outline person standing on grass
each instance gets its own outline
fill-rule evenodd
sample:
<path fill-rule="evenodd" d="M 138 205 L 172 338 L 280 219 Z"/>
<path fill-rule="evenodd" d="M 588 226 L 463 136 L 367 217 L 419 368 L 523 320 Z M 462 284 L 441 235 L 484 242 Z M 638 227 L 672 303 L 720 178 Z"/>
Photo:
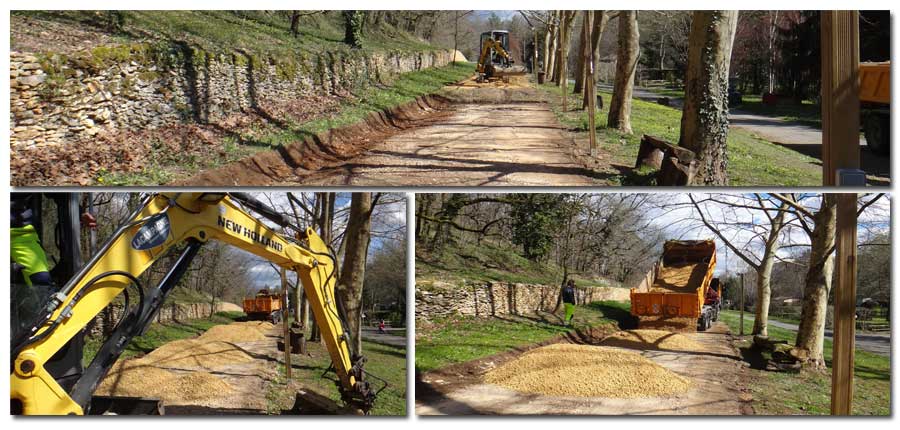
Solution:
<path fill-rule="evenodd" d="M 575 304 L 575 281 L 570 278 L 562 291 L 562 300 L 564 304 L 565 314 L 564 322 L 566 326 L 570 326 L 574 316 Z"/>

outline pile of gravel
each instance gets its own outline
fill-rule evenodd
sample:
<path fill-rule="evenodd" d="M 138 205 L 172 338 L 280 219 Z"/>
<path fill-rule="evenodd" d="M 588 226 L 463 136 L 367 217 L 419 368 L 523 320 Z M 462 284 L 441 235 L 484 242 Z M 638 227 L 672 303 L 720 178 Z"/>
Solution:
<path fill-rule="evenodd" d="M 517 358 L 487 373 L 484 378 L 485 382 L 523 393 L 565 397 L 594 397 L 617 398 L 670 397 L 686 392 L 691 386 L 690 381 L 638 354 L 608 347 L 565 344 L 554 344 L 529 351 Z"/>
<path fill-rule="evenodd" d="M 687 336 L 663 330 L 638 329 L 638 330 L 619 331 L 603 339 L 601 345 L 643 350 L 697 351 L 704 351 L 703 346 L 699 343 Z"/>

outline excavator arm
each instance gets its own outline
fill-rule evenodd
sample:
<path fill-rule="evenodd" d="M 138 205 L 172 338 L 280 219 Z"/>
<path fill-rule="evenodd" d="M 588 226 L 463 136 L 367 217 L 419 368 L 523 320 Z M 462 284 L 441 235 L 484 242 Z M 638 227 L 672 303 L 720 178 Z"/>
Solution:
<path fill-rule="evenodd" d="M 254 254 L 298 275 L 332 361 L 344 400 L 364 410 L 371 408 L 375 395 L 365 380 L 364 357 L 351 357 L 349 348 L 350 336 L 345 330 L 335 289 L 336 261 L 328 247 L 312 229 L 299 230 L 296 238 L 289 239 L 279 234 L 241 207 L 238 202 L 282 227 L 289 225 L 288 220 L 250 196 L 238 193 L 163 193 L 148 196 L 91 260 L 58 292 L 49 299 L 42 313 L 24 334 L 12 342 L 11 400 L 15 412 L 44 415 L 87 413 L 93 392 L 132 338 L 143 333 L 153 320 L 169 292 L 173 289 L 202 245 L 211 240 L 221 241 Z M 71 389 L 63 389 L 45 367 L 48 361 L 131 285 L 137 286 L 139 303 L 131 308 Z M 159 286 L 149 289 L 142 288 L 137 278 L 163 255 L 177 247 L 182 252 Z"/>
<path fill-rule="evenodd" d="M 492 62 L 492 51 L 501 56 L 507 63 L 511 61 L 511 59 L 508 53 L 503 47 L 501 43 L 491 38 L 486 38 L 483 43 L 477 66 L 477 73 L 485 73 Z"/>

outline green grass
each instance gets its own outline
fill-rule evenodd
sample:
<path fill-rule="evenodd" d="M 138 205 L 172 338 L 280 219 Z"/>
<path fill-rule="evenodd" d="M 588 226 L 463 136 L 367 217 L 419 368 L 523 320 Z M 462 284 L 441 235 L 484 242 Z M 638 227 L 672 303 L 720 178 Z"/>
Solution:
<path fill-rule="evenodd" d="M 163 344 L 174 341 L 198 336 L 213 326 L 233 323 L 244 316 L 243 312 L 218 312 L 210 318 L 195 319 L 182 322 L 154 323 L 143 336 L 135 337 L 122 353 L 121 358 L 125 358 L 147 354 Z M 98 337 L 87 337 L 85 341 L 83 360 L 85 365 L 89 364 L 96 354 L 105 339 Z"/>
<path fill-rule="evenodd" d="M 423 372 L 503 352 L 541 342 L 572 330 L 559 324 L 561 320 L 550 315 L 542 315 L 529 317 L 505 316 L 501 318 L 454 317 L 433 322 L 435 328 L 426 330 L 417 330 L 415 370 Z M 630 317 L 628 302 L 602 301 L 576 307 L 574 325 L 576 329 L 597 326 L 603 324 L 616 324 Z"/>
<path fill-rule="evenodd" d="M 728 162 L 730 185 L 735 186 L 817 186 L 821 184 L 821 168 L 818 160 L 763 140 L 742 129 L 733 128 L 729 131 L 728 144 Z M 634 134 L 626 135 L 606 126 L 607 110 L 597 111 L 596 124 L 601 150 L 609 153 L 613 164 L 630 168 L 634 165 L 642 135 L 646 134 L 658 137 L 669 142 L 677 143 L 680 131 L 681 110 L 641 100 L 633 99 L 631 123 Z M 552 84 L 540 87 L 551 95 L 551 106 L 562 123 L 583 137 L 588 127 L 587 112 L 581 110 L 581 98 L 568 96 L 569 112 L 563 113 L 559 104 L 559 89 Z M 649 172 L 631 172 L 613 178 L 613 182 L 625 185 L 653 185 L 655 181 Z M 607 103 L 611 98 L 611 92 L 598 91 Z"/>
<path fill-rule="evenodd" d="M 804 372 L 796 374 L 751 370 L 754 377 L 750 378 L 750 387 L 754 397 L 754 408 L 757 414 L 774 415 L 801 414 L 828 414 L 830 410 L 830 400 L 831 378 L 830 373 Z M 853 413 L 859 415 L 890 415 L 890 391 L 891 387 L 890 358 L 857 349 L 855 353 Z M 793 344 L 796 336 L 796 332 L 778 327 L 768 326 L 768 332 L 770 339 L 783 340 Z M 734 333 L 738 333 L 740 318 L 737 311 L 723 311 L 722 319 Z M 831 367 L 832 347 L 832 340 L 824 339 L 824 354 L 827 366 Z M 752 331 L 753 319 L 752 313 L 749 319 L 745 317 L 745 333 Z M 741 349 L 749 348 L 751 340 L 737 342 Z"/>
<path fill-rule="evenodd" d="M 821 128 L 821 107 L 809 101 L 803 101 L 802 104 L 795 104 L 788 102 L 784 102 L 774 105 L 763 105 L 761 96 L 742 96 L 743 102 L 741 105 L 736 107 L 736 109 L 756 114 L 775 117 L 787 121 L 799 123 L 817 128 Z"/>
<path fill-rule="evenodd" d="M 95 30 L 107 32 L 116 40 L 126 42 L 153 40 L 185 42 L 206 52 L 225 53 L 240 51 L 275 58 L 293 58 L 300 54 L 325 53 L 347 54 L 353 50 L 343 42 L 344 35 L 343 18 L 340 12 L 336 11 L 301 18 L 298 37 L 291 36 L 289 17 L 269 11 L 172 10 L 168 11 L 120 11 L 124 18 L 124 24 L 120 30 L 107 30 L 101 14 L 96 11 L 13 11 L 11 16 L 22 15 L 45 20 L 91 27 Z M 403 31 L 387 26 L 376 27 L 365 26 L 363 37 L 363 50 L 368 52 L 389 50 L 406 51 L 430 51 L 436 48 Z"/>
<path fill-rule="evenodd" d="M 333 128 L 353 124 L 360 121 L 369 114 L 391 108 L 413 100 L 417 97 L 434 93 L 449 84 L 465 79 L 473 74 L 474 64 L 465 62 L 457 62 L 446 66 L 402 74 L 388 87 L 370 86 L 356 95 L 355 99 L 344 103 L 339 113 L 330 117 L 318 119 L 301 124 L 297 124 L 291 131 L 295 133 L 307 134 L 320 132 Z M 274 141 L 269 145 L 282 143 L 276 136 Z"/>
<path fill-rule="evenodd" d="M 540 284 L 545 285 L 559 285 L 562 280 L 562 269 L 553 264 L 531 261 L 520 255 L 507 244 L 496 245 L 488 241 L 483 241 L 477 245 L 454 245 L 435 252 L 428 252 L 417 250 L 416 270 L 418 279 L 438 278 L 444 281 L 451 279 L 474 281 L 481 281 Z M 599 286 L 616 287 L 620 285 L 604 279 L 594 279 L 574 274 L 569 274 L 579 287 L 595 287 Z"/>
<path fill-rule="evenodd" d="M 388 385 L 379 395 L 371 412 L 372 415 L 406 415 L 406 371 L 407 367 L 406 348 L 400 348 L 367 341 L 363 341 L 363 353 L 368 359 L 365 369 L 368 373 L 375 375 L 388 381 Z M 292 368 L 292 379 L 298 384 L 308 387 L 337 402 L 342 399 L 335 383 L 336 377 L 332 371 L 322 379 L 322 375 L 329 368 L 331 361 L 323 346 L 318 343 L 308 343 L 309 357 L 293 355 Z M 295 389 L 284 384 L 286 376 L 284 366 L 279 366 L 281 380 L 270 385 L 270 390 L 268 394 L 270 413 L 289 408 L 293 404 Z M 380 388 L 382 383 L 370 377 L 370 381 L 374 388 Z"/>

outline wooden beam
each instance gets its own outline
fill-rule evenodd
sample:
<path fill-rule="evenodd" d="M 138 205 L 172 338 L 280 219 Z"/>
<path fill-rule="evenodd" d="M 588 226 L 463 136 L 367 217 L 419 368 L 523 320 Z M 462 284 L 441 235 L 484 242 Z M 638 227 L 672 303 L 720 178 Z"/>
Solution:
<path fill-rule="evenodd" d="M 744 277 L 744 273 L 741 273 L 740 277 L 741 281 L 741 285 L 740 289 L 741 293 L 740 302 L 740 336 L 743 337 L 744 335 L 744 310 L 745 302 L 744 304 L 745 290 Z"/>
<path fill-rule="evenodd" d="M 285 268 L 281 268 L 280 272 L 282 287 L 282 304 L 281 308 L 282 312 L 283 334 L 284 350 L 284 358 L 287 382 L 289 383 L 292 378 L 291 349 L 290 328 L 290 314 L 288 306 L 288 282 Z"/>
<path fill-rule="evenodd" d="M 822 66 L 821 81 L 823 185 L 830 186 L 837 185 L 836 173 L 838 169 L 858 169 L 860 165 L 859 127 L 859 81 L 858 77 L 859 59 L 859 20 L 858 11 L 821 11 L 821 56 Z"/>
<path fill-rule="evenodd" d="M 850 415 L 852 411 L 854 357 L 855 347 L 855 326 L 857 263 L 857 194 L 847 193 L 838 195 L 837 210 L 836 241 L 836 258 L 837 274 L 834 292 L 834 336 L 832 366 L 832 378 L 831 411 L 832 415 Z"/>

